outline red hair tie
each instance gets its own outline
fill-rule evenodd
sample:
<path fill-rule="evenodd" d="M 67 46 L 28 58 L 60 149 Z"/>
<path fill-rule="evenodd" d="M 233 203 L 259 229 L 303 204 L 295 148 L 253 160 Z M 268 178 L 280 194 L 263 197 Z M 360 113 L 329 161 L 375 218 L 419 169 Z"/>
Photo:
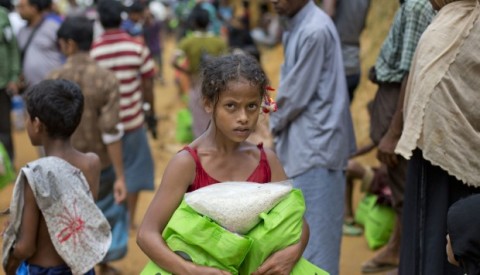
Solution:
<path fill-rule="evenodd" d="M 262 105 L 262 109 L 263 113 L 267 114 L 273 112 L 275 112 L 279 109 L 278 108 L 276 103 L 271 96 L 269 96 L 267 92 L 266 92 L 264 96 L 264 101 Z M 266 86 L 265 89 L 268 91 L 275 91 L 275 89 L 270 86 Z"/>

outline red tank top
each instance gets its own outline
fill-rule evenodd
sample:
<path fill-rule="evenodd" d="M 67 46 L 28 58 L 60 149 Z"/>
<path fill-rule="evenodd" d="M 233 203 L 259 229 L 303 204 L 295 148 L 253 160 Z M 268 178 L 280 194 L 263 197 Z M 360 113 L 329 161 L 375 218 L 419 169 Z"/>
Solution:
<path fill-rule="evenodd" d="M 196 165 L 196 173 L 195 178 L 193 182 L 189 187 L 187 191 L 188 192 L 194 191 L 203 187 L 220 182 L 209 175 L 207 173 L 203 168 L 201 164 L 196 150 L 187 146 L 183 148 L 190 153 L 194 160 Z M 267 158 L 266 154 L 263 148 L 263 144 L 258 144 L 257 146 L 260 151 L 260 160 L 258 165 L 251 175 L 245 180 L 249 182 L 262 183 L 267 183 L 271 181 L 271 170 Z"/>

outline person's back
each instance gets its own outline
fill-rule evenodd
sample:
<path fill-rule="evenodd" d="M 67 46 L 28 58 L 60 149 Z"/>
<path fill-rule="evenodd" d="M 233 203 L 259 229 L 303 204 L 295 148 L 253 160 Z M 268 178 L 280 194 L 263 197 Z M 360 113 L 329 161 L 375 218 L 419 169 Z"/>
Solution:
<path fill-rule="evenodd" d="M 202 59 L 205 55 L 217 56 L 221 54 L 226 52 L 226 45 L 224 41 L 220 38 L 212 35 L 211 34 L 195 32 L 192 36 L 183 39 L 179 44 L 179 48 L 183 49 L 189 61 L 189 66 L 191 75 L 197 77 L 200 71 L 200 67 Z"/>
<path fill-rule="evenodd" d="M 70 144 L 70 136 L 79 124 L 83 109 L 83 97 L 78 86 L 72 82 L 65 80 L 46 80 L 30 88 L 25 95 L 28 117 L 26 121 L 27 131 L 32 145 L 42 145 L 45 149 L 46 156 L 30 163 L 21 170 L 10 207 L 12 214 L 3 247 L 10 253 L 4 253 L 4 267 L 8 274 L 13 274 L 19 264 L 21 269 L 26 269 L 29 274 L 35 274 L 51 270 L 65 274 L 73 272 L 93 272 L 93 266 L 101 260 L 111 241 L 110 230 L 108 223 L 94 203 L 98 193 L 100 168 L 100 160 L 95 153 L 82 153 L 74 149 Z M 96 238 L 92 246 L 92 237 Z"/>
<path fill-rule="evenodd" d="M 197 5 L 190 16 L 194 26 L 194 31 L 191 35 L 184 38 L 179 42 L 178 48 L 186 57 L 189 63 L 188 67 L 189 75 L 193 78 L 194 82 L 199 76 L 202 59 L 206 56 L 219 56 L 227 51 L 227 45 L 220 37 L 216 36 L 212 33 L 206 31 L 209 23 L 209 13 L 201 5 Z"/>
<path fill-rule="evenodd" d="M 37 235 L 37 240 L 35 252 L 33 255 L 28 258 L 28 263 L 34 265 L 45 267 L 58 266 L 65 264 L 64 260 L 62 258 L 58 253 L 51 239 L 45 219 L 41 216 L 39 220 Z M 67 155 L 58 156 L 62 158 L 73 166 L 78 168 L 83 173 L 87 179 L 88 184 L 95 199 L 98 193 L 99 184 L 98 179 L 99 167 L 99 159 L 95 154 L 89 153 L 82 153 L 78 151 L 74 151 L 73 154 L 66 156 Z M 35 199 L 33 196 L 29 199 Z M 33 195 L 31 192 L 29 195 Z"/>
<path fill-rule="evenodd" d="M 361 68 L 360 63 L 360 36 L 365 26 L 366 19 L 370 4 L 370 0 L 359 0 L 355 1 L 337 0 L 323 1 L 325 2 L 333 2 L 329 5 L 334 5 L 331 16 L 336 26 L 341 43 L 342 53 L 345 72 L 350 100 L 351 102 L 353 99 L 354 93 L 360 81 Z M 325 12 L 329 13 L 327 8 Z"/>
<path fill-rule="evenodd" d="M 284 62 L 282 66 L 280 83 L 277 98 L 278 111 L 270 116 L 270 126 L 275 142 L 275 148 L 288 176 L 293 179 L 293 185 L 304 193 L 307 208 L 305 217 L 313 232 L 304 254 L 307 260 L 333 274 L 338 274 L 342 231 L 343 205 L 345 189 L 345 171 L 349 156 L 355 152 L 355 142 L 339 39 L 335 25 L 328 15 L 317 7 L 312 0 L 284 1 L 271 1 L 279 14 L 287 16 L 289 23 L 283 34 L 284 54 Z"/>

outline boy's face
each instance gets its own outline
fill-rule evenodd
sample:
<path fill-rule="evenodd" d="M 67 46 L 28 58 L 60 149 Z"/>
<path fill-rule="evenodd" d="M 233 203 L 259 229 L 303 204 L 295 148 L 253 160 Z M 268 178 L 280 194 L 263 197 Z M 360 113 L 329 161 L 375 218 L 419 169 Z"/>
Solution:
<path fill-rule="evenodd" d="M 143 13 L 141 12 L 133 12 L 129 13 L 129 19 L 134 22 L 137 23 L 143 20 Z"/>
<path fill-rule="evenodd" d="M 459 264 L 457 260 L 456 260 L 454 255 L 453 250 L 450 239 L 450 237 L 447 233 L 446 240 L 447 238 L 447 243 L 446 247 L 447 257 L 449 262 L 454 265 L 459 266 Z"/>
<path fill-rule="evenodd" d="M 270 0 L 270 1 L 273 5 L 274 8 L 279 15 L 288 16 L 288 17 L 292 17 L 305 6 L 308 2 L 308 0 Z"/>
<path fill-rule="evenodd" d="M 213 120 L 217 129 L 217 131 L 221 133 L 228 139 L 235 142 L 244 142 L 255 129 L 261 108 L 261 100 L 258 87 L 251 85 L 247 80 L 239 80 L 241 81 L 230 82 L 227 87 L 226 91 L 221 92 L 217 104 L 213 107 L 211 102 L 206 104 L 206 111 L 215 116 Z M 212 109 L 215 108 L 215 113 Z"/>
<path fill-rule="evenodd" d="M 40 122 L 38 118 L 36 118 L 32 120 L 30 116 L 27 111 L 27 115 L 25 117 L 25 124 L 28 135 L 32 145 L 34 146 L 38 146 L 42 145 L 39 132 L 40 128 Z"/>
<path fill-rule="evenodd" d="M 22 18 L 28 22 L 30 22 L 35 15 L 39 13 L 35 6 L 31 5 L 29 1 L 30 0 L 19 0 L 17 5 L 16 7 L 19 14 Z"/>
<path fill-rule="evenodd" d="M 70 39 L 68 40 L 66 40 L 61 38 L 57 40 L 60 47 L 61 52 L 67 57 L 75 53 L 76 51 L 76 45 L 74 41 Z"/>

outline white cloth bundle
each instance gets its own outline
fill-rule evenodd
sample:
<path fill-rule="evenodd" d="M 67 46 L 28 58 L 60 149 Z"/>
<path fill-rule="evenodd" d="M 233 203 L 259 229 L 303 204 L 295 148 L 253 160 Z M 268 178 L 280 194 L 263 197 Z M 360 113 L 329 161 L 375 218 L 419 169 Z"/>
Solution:
<path fill-rule="evenodd" d="M 196 190 L 185 195 L 185 200 L 187 204 L 199 213 L 212 219 L 225 228 L 230 231 L 241 234 L 247 234 L 260 220 L 259 215 L 263 212 L 268 211 L 289 194 L 292 189 L 292 185 L 291 181 L 281 181 L 283 182 L 267 183 L 263 184 L 248 182 L 226 182 L 215 184 Z"/>

